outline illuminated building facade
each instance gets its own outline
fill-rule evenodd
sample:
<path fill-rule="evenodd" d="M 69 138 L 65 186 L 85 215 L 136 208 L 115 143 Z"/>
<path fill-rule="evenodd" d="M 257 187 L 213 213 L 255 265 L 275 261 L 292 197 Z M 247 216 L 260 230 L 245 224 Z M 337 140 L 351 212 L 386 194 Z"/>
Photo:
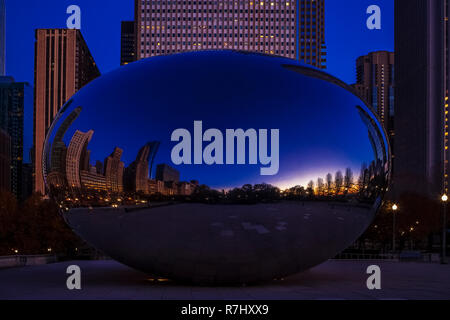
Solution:
<path fill-rule="evenodd" d="M 104 166 L 105 175 L 106 181 L 106 189 L 115 192 L 123 192 L 123 185 L 124 163 L 120 160 L 123 153 L 122 149 L 116 147 L 111 155 L 105 159 Z M 99 168 L 98 162 L 96 167 Z M 100 174 L 99 170 L 96 171 Z"/>
<path fill-rule="evenodd" d="M 44 181 L 42 174 L 42 155 L 45 138 L 51 124 L 59 110 L 68 99 L 86 84 L 100 75 L 98 68 L 80 31 L 75 29 L 37 29 L 35 37 L 35 73 L 34 118 L 34 149 L 33 153 L 34 175 L 34 191 L 45 194 Z"/>
<path fill-rule="evenodd" d="M 395 103 L 395 154 L 394 189 L 396 194 L 411 192 L 427 195 L 433 199 L 438 199 L 442 193 L 448 193 L 449 181 L 449 144 L 448 99 L 450 66 L 449 59 L 449 0 L 434 1 L 412 0 L 395 0 L 395 57 L 396 79 L 395 88 L 396 92 Z"/>
<path fill-rule="evenodd" d="M 107 181 L 106 177 L 104 175 L 98 174 L 95 167 L 91 167 L 89 171 L 84 170 L 80 170 L 80 174 L 81 184 L 83 188 L 89 190 L 102 191 L 106 191 L 108 190 Z"/>
<path fill-rule="evenodd" d="M 135 14 L 136 54 L 137 60 L 148 57 L 188 51 L 203 50 L 218 50 L 229 49 L 264 53 L 296 59 L 319 68 L 325 68 L 326 61 L 324 0 L 270 1 L 252 1 L 248 0 L 232 1 L 169 1 L 135 0 Z"/>
<path fill-rule="evenodd" d="M 94 132 L 92 130 L 86 133 L 77 130 L 72 138 L 67 150 L 66 161 L 66 175 L 68 186 L 72 188 L 81 188 L 81 176 L 80 171 L 82 170 L 87 171 L 86 165 L 89 161 L 87 160 L 89 153 L 87 150 L 87 146 L 89 142 L 92 138 Z"/>

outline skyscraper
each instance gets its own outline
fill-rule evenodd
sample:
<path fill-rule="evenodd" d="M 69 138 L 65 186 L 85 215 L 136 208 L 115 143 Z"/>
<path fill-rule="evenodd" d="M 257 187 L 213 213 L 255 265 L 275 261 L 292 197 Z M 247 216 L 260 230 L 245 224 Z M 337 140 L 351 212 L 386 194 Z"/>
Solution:
<path fill-rule="evenodd" d="M 66 163 L 66 175 L 68 186 L 72 188 L 81 188 L 81 170 L 85 171 L 89 171 L 89 160 L 86 160 L 89 156 L 87 149 L 88 144 L 92 138 L 94 132 L 91 129 L 89 132 L 85 133 L 77 130 L 73 136 L 67 150 Z"/>
<path fill-rule="evenodd" d="M 11 187 L 10 176 L 11 171 L 10 167 L 11 157 L 10 150 L 11 152 L 10 138 L 9 134 L 4 130 L 0 128 L 0 192 L 5 191 L 11 191 Z"/>
<path fill-rule="evenodd" d="M 159 148 L 160 143 L 155 141 L 156 142 L 150 142 L 143 146 L 139 151 L 135 161 L 131 163 L 129 167 L 126 168 L 125 173 L 126 179 L 125 177 L 126 186 L 129 191 L 149 193 L 149 188 L 148 181 L 151 176 L 153 165 L 154 159 Z"/>
<path fill-rule="evenodd" d="M 135 32 L 135 25 L 134 21 L 122 21 L 121 26 L 121 65 L 125 65 L 132 62 L 136 60 L 135 51 L 135 39 L 136 41 Z"/>
<path fill-rule="evenodd" d="M 297 0 L 298 16 L 297 41 L 298 49 L 298 60 L 322 69 L 326 69 L 326 54 L 325 31 L 325 0 Z"/>
<path fill-rule="evenodd" d="M 46 135 L 58 111 L 68 99 L 86 84 L 100 75 L 98 68 L 79 30 L 73 29 L 37 29 L 36 33 L 35 52 L 35 81 L 34 124 L 34 190 L 45 194 L 44 181 L 42 174 L 42 153 Z"/>
<path fill-rule="evenodd" d="M 0 76 L 0 127 L 8 133 L 10 137 L 11 149 L 10 153 L 11 157 L 11 169 L 10 178 L 11 186 L 10 190 L 20 201 L 22 198 L 22 171 L 24 139 L 24 117 L 25 105 L 32 95 L 31 88 L 28 83 L 15 82 L 13 77 Z"/>
<path fill-rule="evenodd" d="M 449 59 L 449 0 L 430 1 L 416 0 L 395 0 L 395 91 L 395 153 L 394 190 L 396 194 L 411 192 L 427 195 L 434 199 L 438 198 L 441 193 L 448 192 L 449 174 L 449 150 L 448 137 L 449 133 L 448 112 L 448 99 L 450 66 Z"/>
<path fill-rule="evenodd" d="M 5 37 L 6 39 L 5 32 L 5 23 L 6 19 L 5 8 L 5 0 L 0 0 L 0 76 L 4 76 L 6 71 L 5 68 L 5 58 L 6 54 L 5 45 Z"/>
<path fill-rule="evenodd" d="M 326 60 L 324 26 L 324 0 L 268 1 L 169 1 L 135 0 L 135 12 L 136 54 L 137 59 L 186 51 L 231 49 L 257 52 L 281 56 L 299 60 L 320 68 L 325 68 Z"/>
<path fill-rule="evenodd" d="M 385 51 L 371 52 L 368 55 L 359 57 L 356 62 L 357 80 L 355 87 L 360 96 L 372 105 L 387 130 L 393 132 L 394 100 L 394 53 Z"/>
<path fill-rule="evenodd" d="M 367 55 L 357 58 L 356 67 L 357 80 L 355 85 L 353 86 L 359 95 L 366 101 L 371 104 L 384 126 L 389 135 L 390 144 L 392 148 L 392 152 L 394 155 L 393 146 L 395 133 L 394 132 L 394 74 L 395 56 L 393 52 L 381 51 L 372 52 Z"/>
<path fill-rule="evenodd" d="M 123 185 L 124 163 L 120 160 L 123 153 L 122 149 L 116 147 L 111 155 L 105 159 L 104 166 L 105 175 L 106 179 L 106 187 L 109 191 L 116 192 L 123 192 Z"/>

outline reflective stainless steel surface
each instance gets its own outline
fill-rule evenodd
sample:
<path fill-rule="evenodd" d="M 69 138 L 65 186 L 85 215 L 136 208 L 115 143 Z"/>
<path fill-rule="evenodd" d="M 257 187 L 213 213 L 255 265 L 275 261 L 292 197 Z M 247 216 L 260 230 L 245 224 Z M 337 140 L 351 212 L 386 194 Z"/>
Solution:
<path fill-rule="evenodd" d="M 302 271 L 329 259 L 355 241 L 371 223 L 380 205 L 389 180 L 389 151 L 385 134 L 379 122 L 367 105 L 353 94 L 345 84 L 325 73 L 285 58 L 229 51 L 189 53 L 146 59 L 121 68 L 88 84 L 65 105 L 48 136 L 45 151 L 44 175 L 52 198 L 59 204 L 67 222 L 78 235 L 116 260 L 146 272 L 176 280 L 204 284 L 232 284 L 260 282 Z"/>

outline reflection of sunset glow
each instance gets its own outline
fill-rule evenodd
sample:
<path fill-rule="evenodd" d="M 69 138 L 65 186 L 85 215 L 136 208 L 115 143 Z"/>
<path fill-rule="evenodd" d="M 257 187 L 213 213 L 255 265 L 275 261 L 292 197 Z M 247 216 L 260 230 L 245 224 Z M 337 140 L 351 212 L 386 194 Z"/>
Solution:
<path fill-rule="evenodd" d="M 297 186 L 301 186 L 306 187 L 310 181 L 313 181 L 316 186 L 317 182 L 317 178 L 321 178 L 325 179 L 328 173 L 331 173 L 334 180 L 336 172 L 340 170 L 344 174 L 346 167 L 336 167 L 334 168 L 322 169 L 318 170 L 313 173 L 312 172 L 295 175 L 291 178 L 283 179 L 278 181 L 272 184 L 280 188 L 280 190 L 285 190 Z M 354 174 L 353 178 L 356 182 L 359 177 L 359 173 L 361 168 L 351 168 Z"/>

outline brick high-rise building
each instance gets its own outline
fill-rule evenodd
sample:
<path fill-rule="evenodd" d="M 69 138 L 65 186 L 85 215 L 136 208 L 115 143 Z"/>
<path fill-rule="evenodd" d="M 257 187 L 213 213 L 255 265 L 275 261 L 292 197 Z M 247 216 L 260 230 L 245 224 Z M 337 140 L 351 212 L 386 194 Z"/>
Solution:
<path fill-rule="evenodd" d="M 255 1 L 251 0 L 229 1 L 169 1 L 135 0 L 135 12 L 136 54 L 137 60 L 148 57 L 188 51 L 229 49 L 258 52 L 296 59 L 320 68 L 325 68 L 326 63 L 324 0 L 270 1 Z"/>
<path fill-rule="evenodd" d="M 132 62 L 136 60 L 135 52 L 135 48 L 136 44 L 135 43 L 136 39 L 135 34 L 135 25 L 134 21 L 122 21 L 121 26 L 121 65 L 125 65 Z"/>
<path fill-rule="evenodd" d="M 10 178 L 11 186 L 10 190 L 15 195 L 18 200 L 22 200 L 22 174 L 24 139 L 24 114 L 27 104 L 31 104 L 32 96 L 32 89 L 28 83 L 19 82 L 15 82 L 12 77 L 0 76 L 0 127 L 9 134 L 11 141 L 11 171 Z"/>
<path fill-rule="evenodd" d="M 73 29 L 37 29 L 36 33 L 35 52 L 35 80 L 34 125 L 34 191 L 45 193 L 44 181 L 42 173 L 42 153 L 46 135 L 58 111 L 68 99 L 86 84 L 100 75 L 98 68 L 79 30 Z"/>
<path fill-rule="evenodd" d="M 450 73 L 449 48 L 449 0 L 430 1 L 418 0 L 395 0 L 395 157 L 394 186 L 395 195 L 410 192 L 426 195 L 433 199 L 439 199 L 441 194 L 448 193 L 449 175 L 449 120 L 448 93 L 450 85 L 449 77 Z"/>

